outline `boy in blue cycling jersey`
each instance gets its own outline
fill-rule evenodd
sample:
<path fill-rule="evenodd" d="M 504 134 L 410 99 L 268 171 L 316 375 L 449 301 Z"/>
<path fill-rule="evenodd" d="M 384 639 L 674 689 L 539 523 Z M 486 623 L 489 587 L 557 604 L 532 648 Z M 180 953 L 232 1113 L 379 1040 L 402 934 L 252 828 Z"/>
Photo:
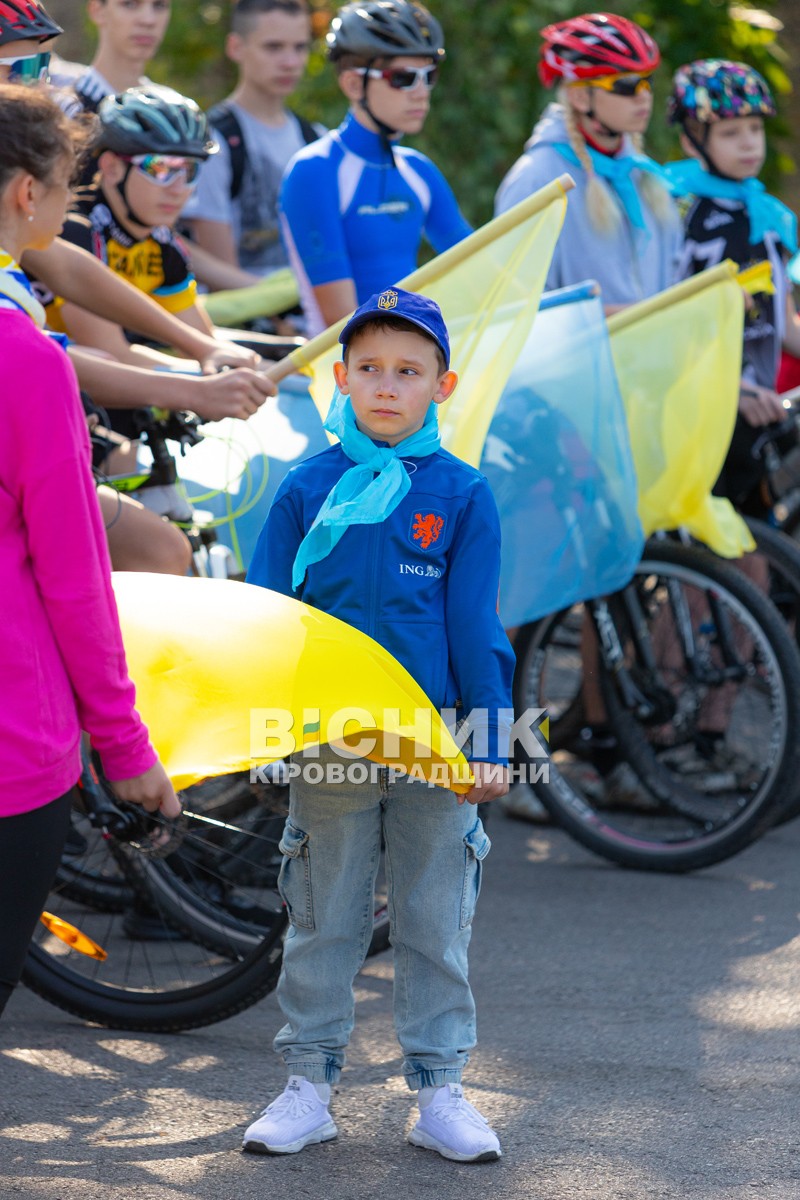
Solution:
<path fill-rule="evenodd" d="M 683 213 L 685 242 L 679 270 L 683 278 L 731 258 L 742 269 L 767 261 L 771 264 L 774 293 L 763 292 L 747 300 L 739 408 L 733 439 L 715 493 L 729 498 L 735 506 L 757 517 L 766 515 L 760 486 L 765 473 L 763 462 L 751 452 L 764 427 L 787 416 L 775 391 L 782 345 L 793 354 L 800 354 L 800 327 L 787 280 L 786 262 L 797 250 L 797 221 L 793 213 L 765 191 L 758 179 L 766 154 L 764 118 L 775 114 L 774 100 L 765 79 L 747 64 L 711 59 L 686 64 L 675 73 L 668 111 L 669 120 L 680 126 L 682 147 L 689 159 L 667 165 L 666 172 Z"/>
<path fill-rule="evenodd" d="M 345 358 L 334 365 L 338 391 L 325 424 L 340 442 L 291 470 L 276 495 L 253 557 L 247 580 L 302 600 L 370 634 L 405 666 L 437 708 L 453 707 L 471 715 L 473 786 L 465 797 L 383 767 L 341 780 L 341 772 L 318 770 L 342 760 L 327 746 L 307 777 L 302 768 L 291 783 L 290 811 L 280 847 L 284 855 L 279 884 L 291 918 L 277 996 L 287 1022 L 274 1040 L 290 1074 L 286 1089 L 246 1131 L 243 1149 L 259 1153 L 293 1153 L 338 1134 L 328 1108 L 331 1087 L 340 1077 L 354 1016 L 353 980 L 364 960 L 372 929 L 373 891 L 383 836 L 395 961 L 394 1013 L 406 1081 L 419 1095 L 420 1116 L 408 1140 L 458 1162 L 489 1161 L 500 1157 L 500 1142 L 483 1117 L 464 1099 L 460 1077 L 475 1041 L 475 1007 L 467 977 L 467 953 L 482 867 L 489 843 L 473 805 L 506 794 L 513 655 L 496 611 L 500 554 L 499 518 L 486 478 L 440 447 L 436 413 L 458 382 L 449 365 L 449 340 L 439 307 L 426 298 L 392 287 L 362 304 L 341 333 Z"/>
<path fill-rule="evenodd" d="M 420 132 L 427 116 L 431 94 L 444 53 L 442 28 L 426 9 L 411 0 L 366 0 L 344 6 L 333 20 L 327 38 L 329 55 L 350 108 L 344 123 L 298 153 L 287 166 L 280 197 L 282 230 L 292 268 L 296 274 L 310 336 L 343 318 L 368 297 L 414 272 L 423 233 L 438 254 L 472 232 L 442 174 L 426 156 L 398 144 L 401 136 Z"/>

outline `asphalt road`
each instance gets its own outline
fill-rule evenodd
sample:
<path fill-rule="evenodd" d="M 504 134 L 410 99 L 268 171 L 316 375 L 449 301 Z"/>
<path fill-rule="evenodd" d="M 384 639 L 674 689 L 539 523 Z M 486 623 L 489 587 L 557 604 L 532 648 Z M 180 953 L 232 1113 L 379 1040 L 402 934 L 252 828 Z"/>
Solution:
<path fill-rule="evenodd" d="M 800 1197 L 798 1126 L 800 906 L 797 883 L 800 823 L 775 831 L 740 857 L 687 878 L 629 873 L 594 859 L 557 832 L 511 822 L 498 813 L 490 831 L 495 842 L 476 924 L 472 960 L 481 1039 L 465 1080 L 467 1092 L 500 1131 L 505 1157 L 495 1164 L 457 1166 L 404 1143 L 412 1102 L 401 1080 L 390 1015 L 391 957 L 371 959 L 358 981 L 358 1021 L 347 1071 L 333 1102 L 340 1140 L 282 1159 L 242 1155 L 241 1133 L 253 1114 L 282 1087 L 283 1072 L 269 1044 L 280 1018 L 273 998 L 221 1025 L 183 1035 L 145 1036 L 88 1028 L 20 989 L 0 1026 L 0 1198 L 41 1200 L 355 1200 L 386 1196 L 464 1200 L 490 1195 L 501 1200 L 631 1200 L 701 1197 L 705 1200 L 789 1200 Z"/>

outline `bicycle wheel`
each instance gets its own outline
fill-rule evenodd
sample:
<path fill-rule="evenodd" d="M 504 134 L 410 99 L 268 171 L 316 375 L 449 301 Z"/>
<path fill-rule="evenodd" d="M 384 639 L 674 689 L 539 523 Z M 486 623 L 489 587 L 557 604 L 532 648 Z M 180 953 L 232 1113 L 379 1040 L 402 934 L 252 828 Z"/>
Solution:
<path fill-rule="evenodd" d="M 203 786 L 183 795 L 195 817 L 188 819 L 179 850 L 159 859 L 144 840 L 134 845 L 109 836 L 96 836 L 85 814 L 75 814 L 74 822 L 86 841 L 83 865 L 88 878 L 107 873 L 112 860 L 137 899 L 122 911 L 105 911 L 77 900 L 72 887 L 57 881 L 45 907 L 98 946 L 102 957 L 89 957 L 41 926 L 35 936 L 22 978 L 27 985 L 54 1004 L 85 1019 L 113 1028 L 168 1032 L 200 1027 L 232 1016 L 255 1003 L 275 987 L 280 969 L 286 917 L 274 886 L 274 869 L 283 789 L 262 788 L 257 801 L 232 801 L 223 784 L 219 789 Z M 71 875 L 79 874 L 78 862 L 73 858 Z"/>
<path fill-rule="evenodd" d="M 206 826 L 197 829 L 196 818 L 190 843 L 181 845 L 180 852 L 163 858 L 139 854 L 129 847 L 121 847 L 127 866 L 166 921 L 209 950 L 228 955 L 233 949 L 246 954 L 262 936 L 262 929 L 273 921 L 274 912 L 253 894 L 269 896 L 276 887 L 281 858 L 278 846 L 288 808 L 288 789 L 251 785 L 245 773 L 209 781 L 185 794 L 188 809 L 195 812 L 201 795 L 202 815 Z M 389 948 L 389 916 L 383 893 L 376 901 L 373 933 L 367 954 L 371 956 Z"/>
<path fill-rule="evenodd" d="M 584 703 L 581 691 L 582 674 L 581 663 L 581 644 L 584 619 L 581 605 L 567 611 L 555 635 L 564 663 L 564 669 L 551 681 L 550 702 L 548 706 L 549 730 L 548 746 L 551 752 L 567 747 L 575 742 L 586 723 Z M 529 693 L 529 675 L 531 668 L 531 655 L 535 653 L 532 631 L 537 627 L 535 622 L 522 626 L 513 642 L 517 661 L 512 688 L 514 708 L 517 714 L 524 712 L 531 704 Z"/>
<path fill-rule="evenodd" d="M 800 644 L 800 547 L 792 537 L 764 521 L 753 518 L 745 518 L 756 543 L 757 553 L 765 559 L 768 573 L 767 585 L 769 597 L 786 622 L 796 641 Z"/>
<path fill-rule="evenodd" d="M 37 932 L 26 965 L 23 982 L 54 1004 L 85 1019 L 113 1028 L 168 1032 L 190 1029 L 222 1020 L 251 1006 L 275 987 L 280 970 L 286 917 L 275 886 L 280 862 L 278 844 L 285 819 L 287 788 L 250 784 L 246 774 L 211 780 L 182 794 L 188 814 L 179 847 L 165 856 L 158 848 L 153 854 L 145 841 L 132 843 L 97 833 L 86 813 L 73 813 L 73 824 L 85 848 L 81 862 L 73 852 L 69 875 L 56 881 L 46 908 L 102 948 L 102 961 L 78 952 L 42 926 Z M 116 871 L 133 901 L 124 905 L 98 905 L 95 884 Z M 389 925 L 386 904 L 377 905 L 370 955 L 387 948 Z"/>
<path fill-rule="evenodd" d="M 640 786 L 627 801 L 611 802 L 597 774 L 568 749 L 552 753 L 549 777 L 534 784 L 538 796 L 559 823 L 584 845 L 610 860 L 641 869 L 683 872 L 721 861 L 745 847 L 770 826 L 778 809 L 792 798 L 800 765 L 800 751 L 791 735 L 800 714 L 800 665 L 795 646 L 775 610 L 742 573 L 696 548 L 661 541 L 649 543 L 633 578 L 634 595 L 644 617 L 659 668 L 654 678 L 638 658 L 619 594 L 610 607 L 620 641 L 625 648 L 627 675 L 653 704 L 649 725 L 621 698 L 620 681 L 603 668 L 601 677 L 609 718 Z M 547 618 L 528 630 L 520 666 L 526 677 L 525 705 L 548 707 L 554 694 L 556 707 L 581 687 L 582 663 L 574 645 L 565 649 L 564 626 L 573 628 L 584 619 L 582 605 Z M 722 702 L 726 705 L 728 737 L 746 753 L 755 774 L 743 787 L 736 779 L 710 787 L 707 764 L 694 776 L 675 760 L 676 750 L 688 745 L 704 705 Z M 665 648 L 681 646 L 678 621 L 689 613 L 702 660 L 701 679 L 664 660 Z M 742 662 L 714 687 L 715 640 L 722 630 Z"/>

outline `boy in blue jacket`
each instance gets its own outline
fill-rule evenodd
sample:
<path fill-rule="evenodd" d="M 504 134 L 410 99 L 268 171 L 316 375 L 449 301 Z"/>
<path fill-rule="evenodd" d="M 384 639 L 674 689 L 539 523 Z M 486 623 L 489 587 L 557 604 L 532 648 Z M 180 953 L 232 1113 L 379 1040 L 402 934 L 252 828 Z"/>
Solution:
<path fill-rule="evenodd" d="M 483 860 L 490 845 L 473 805 L 506 794 L 513 655 L 496 611 L 501 537 L 496 506 L 484 476 L 440 447 L 436 409 L 454 390 L 458 377 L 449 368 L 449 340 L 439 307 L 425 297 L 391 287 L 359 307 L 340 335 L 345 357 L 334 368 L 338 391 L 325 425 L 340 442 L 291 470 L 278 491 L 258 543 L 247 579 L 327 611 L 375 638 L 410 671 L 436 708 L 459 706 L 471 718 L 473 786 L 465 797 L 383 768 L 373 768 L 365 782 L 310 782 L 302 772 L 292 781 L 290 811 L 282 841 L 281 892 L 291 916 L 277 996 L 287 1022 L 274 1039 L 290 1073 L 287 1088 L 245 1132 L 244 1149 L 261 1153 L 293 1153 L 338 1134 L 329 1111 L 330 1087 L 339 1079 L 354 1018 L 353 980 L 363 961 L 371 934 L 374 884 L 383 835 L 395 958 L 394 1014 L 408 1086 L 419 1093 L 420 1116 L 408 1140 L 458 1162 L 489 1161 L 502 1154 L 496 1134 L 463 1095 L 460 1076 L 475 1042 L 475 1009 L 467 975 L 467 952 Z M 329 746 L 315 764 L 337 761 Z"/>

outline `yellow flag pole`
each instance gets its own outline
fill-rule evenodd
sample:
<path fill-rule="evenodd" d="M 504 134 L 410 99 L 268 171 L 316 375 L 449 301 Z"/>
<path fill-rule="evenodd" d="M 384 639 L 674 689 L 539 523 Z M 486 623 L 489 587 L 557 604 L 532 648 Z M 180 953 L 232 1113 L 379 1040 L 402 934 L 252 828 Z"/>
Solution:
<path fill-rule="evenodd" d="M 739 267 L 731 260 L 725 260 L 723 263 L 688 278 L 645 300 L 629 306 L 610 316 L 607 320 L 607 327 L 611 335 L 658 311 L 698 293 L 722 281 L 736 278 Z"/>
<path fill-rule="evenodd" d="M 488 222 L 469 236 L 434 258 L 401 281 L 399 285 L 410 290 L 418 290 L 436 280 L 464 260 L 528 218 L 543 210 L 555 200 L 567 194 L 576 184 L 570 175 L 563 174 L 501 215 Z M 349 316 L 325 330 L 278 362 L 271 365 L 264 373 L 277 383 L 294 373 L 305 370 L 319 356 L 334 346 Z"/>

